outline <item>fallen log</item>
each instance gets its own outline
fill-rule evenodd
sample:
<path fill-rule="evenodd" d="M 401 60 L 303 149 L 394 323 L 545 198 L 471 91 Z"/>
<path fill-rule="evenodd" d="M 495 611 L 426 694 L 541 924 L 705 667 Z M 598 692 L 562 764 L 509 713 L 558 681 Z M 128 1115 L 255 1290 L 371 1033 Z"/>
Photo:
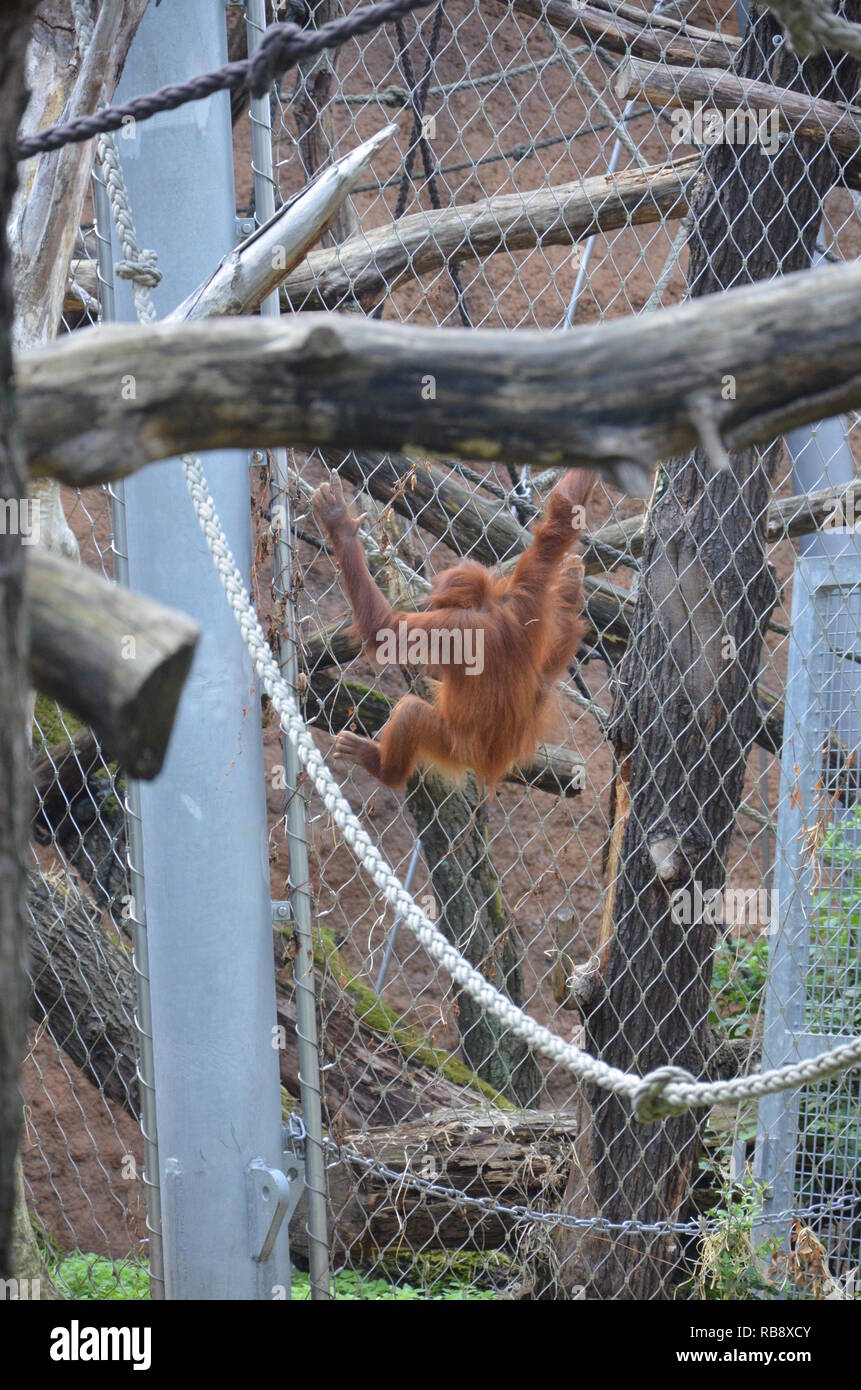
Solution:
<path fill-rule="evenodd" d="M 494 1209 L 485 1211 L 427 1191 L 427 1178 L 474 1198 L 491 1198 L 509 1206 L 519 1204 L 552 1208 L 562 1197 L 576 1131 L 576 1117 L 531 1110 L 512 1112 L 460 1107 L 442 1109 L 396 1126 L 348 1131 L 342 1136 L 340 1158 L 327 1169 L 334 1261 L 348 1259 L 351 1265 L 369 1266 L 382 1256 L 395 1259 L 403 1246 L 413 1252 L 434 1249 L 495 1249 L 503 1246 L 518 1224 L 517 1218 Z M 302 1199 L 291 1229 L 291 1252 L 301 1261 L 308 1257 Z"/>
<path fill-rule="evenodd" d="M 425 1033 L 395 1014 L 345 962 L 329 932 L 320 929 L 313 934 L 321 1050 L 323 1118 L 333 1137 L 358 1126 L 393 1124 L 418 1117 L 436 1106 L 474 1106 L 477 1094 L 493 1105 L 509 1105 L 458 1057 L 432 1046 Z M 281 1040 L 281 1079 L 286 1091 L 295 1098 L 300 1096 L 298 1046 L 292 965 L 293 931 L 289 923 L 279 927 L 281 951 L 287 958 L 277 977 L 276 1004 L 278 1021 L 284 1030 Z"/>
<path fill-rule="evenodd" d="M 31 876 L 28 901 L 32 922 L 30 942 L 31 1016 L 37 1024 L 46 1023 L 57 1044 L 110 1099 L 137 1116 L 138 1096 L 137 1081 L 136 986 L 130 953 L 103 930 L 97 913 L 90 911 L 74 884 L 58 876 Z M 381 1002 L 370 987 L 349 972 L 329 935 L 318 933 L 315 952 L 324 1064 L 323 1077 L 323 1103 L 325 1123 L 335 1135 L 351 1128 L 394 1124 L 414 1119 L 435 1107 L 473 1108 L 479 1096 L 494 1108 L 499 1097 L 458 1058 L 432 1047 L 423 1032 L 406 1024 Z M 281 926 L 275 943 L 281 962 L 277 991 L 277 1020 L 283 1029 L 280 1065 L 282 1084 L 289 1095 L 298 1098 L 300 1092 L 298 1046 L 292 967 L 292 930 Z"/>
<path fill-rule="evenodd" d="M 687 196 L 699 171 L 699 156 L 687 160 L 531 190 L 409 215 L 395 223 L 362 232 L 335 249 L 314 251 L 284 281 L 280 290 L 284 307 L 294 311 L 339 307 L 349 295 L 369 309 L 402 282 L 469 260 L 483 259 L 502 251 L 515 252 L 541 245 L 573 244 L 597 233 L 679 217 L 687 210 Z"/>
<path fill-rule="evenodd" d="M 33 925 L 29 940 L 31 992 L 29 1013 L 38 1025 L 46 1024 L 53 1040 L 106 1096 L 138 1118 L 137 1039 L 134 1023 L 137 1005 L 137 992 L 130 955 L 104 932 L 96 915 L 90 916 L 73 884 L 31 876 L 28 900 Z"/>
<path fill-rule="evenodd" d="M 505 1247 L 517 1231 L 530 1224 L 531 1219 L 505 1209 L 519 1206 L 550 1214 L 559 1207 L 579 1130 L 577 1114 L 529 1109 L 504 1111 L 490 1107 L 478 1108 L 464 1099 L 456 1106 L 441 1108 L 394 1125 L 354 1128 L 341 1133 L 328 1170 L 330 1227 L 334 1260 L 368 1268 L 381 1258 L 396 1262 L 402 1250 L 412 1259 L 417 1251 L 464 1248 L 490 1250 Z M 761 1050 L 748 1039 L 727 1039 L 715 1033 L 707 1074 L 716 1081 L 757 1071 Z M 308 1251 L 303 1199 L 291 1224 L 291 1254 L 303 1265 Z M 489 1199 L 500 1206 L 484 1209 L 432 1191 L 433 1183 L 470 1198 Z"/>

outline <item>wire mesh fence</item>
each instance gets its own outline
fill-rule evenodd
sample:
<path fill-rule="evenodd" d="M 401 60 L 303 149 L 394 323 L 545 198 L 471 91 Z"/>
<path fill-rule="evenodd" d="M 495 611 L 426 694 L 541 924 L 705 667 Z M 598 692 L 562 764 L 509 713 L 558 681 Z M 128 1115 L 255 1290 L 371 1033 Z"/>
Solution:
<path fill-rule="evenodd" d="M 30 903 L 31 919 L 32 1038 L 23 1073 L 24 1123 L 22 1158 L 25 1191 L 41 1253 L 59 1288 L 83 1297 L 107 1296 L 111 1289 L 145 1289 L 146 1220 L 141 1182 L 136 981 L 131 958 L 133 906 L 127 855 L 124 776 L 115 763 L 107 760 L 91 730 L 49 697 L 35 697 L 32 733 L 35 789 Z M 92 489 L 64 496 L 66 518 L 83 563 L 111 578 L 115 573 L 112 501 L 108 490 Z M 80 232 L 64 315 L 63 332 L 98 322 L 100 307 L 96 227 L 90 220 Z"/>
<path fill-rule="evenodd" d="M 630 15 L 640 37 L 609 49 L 559 7 L 447 5 L 339 55 L 333 71 L 300 73 L 273 103 L 277 179 L 284 198 L 299 188 L 325 149 L 338 156 L 403 107 L 399 139 L 323 247 L 286 281 L 287 308 L 349 309 L 409 323 L 551 329 L 645 311 L 706 289 L 726 288 L 806 263 L 822 223 L 829 254 L 856 254 L 855 208 L 849 191 L 818 176 L 824 149 L 782 132 L 776 111 L 759 112 L 753 137 L 739 141 L 725 119 L 717 143 L 693 111 L 686 127 L 666 99 L 647 104 L 617 76 L 646 33 L 698 44 L 724 42 L 724 63 L 738 59 L 737 17 L 731 7 Z M 769 1200 L 752 1177 L 756 1112 L 714 1115 L 694 1134 L 676 1131 L 660 1158 L 654 1136 L 609 1116 L 603 1136 L 617 1229 L 589 1190 L 596 1149 L 582 1143 L 590 1106 L 558 1069 L 535 1063 L 450 986 L 386 915 L 312 797 L 309 827 L 319 949 L 325 1119 L 342 1152 L 330 1168 L 333 1256 L 337 1268 L 399 1274 L 427 1291 L 444 1268 L 473 1269 L 477 1285 L 541 1294 L 582 1288 L 622 1297 L 707 1280 L 699 1222 L 712 1206 L 727 1227 L 726 1184 L 748 1185 L 752 1207 Z M 533 1015 L 588 1043 L 567 981 L 592 959 L 626 870 L 611 844 L 621 828 L 620 760 L 607 749 L 614 708 L 633 679 L 623 656 L 632 631 L 645 649 L 666 615 L 633 616 L 644 569 L 657 577 L 661 558 L 634 545 L 640 506 L 601 487 L 590 503 L 586 546 L 588 635 L 563 686 L 565 767 L 503 784 L 492 799 L 427 778 L 400 796 L 341 761 L 353 803 L 403 875 L 421 845 L 412 891 L 463 951 Z M 751 625 L 764 634 L 763 660 L 728 694 L 708 737 L 685 694 L 696 660 L 656 685 L 652 722 L 639 725 L 627 756 L 670 759 L 679 748 L 677 803 L 727 801 L 706 827 L 726 859 L 725 885 L 715 862 L 705 862 L 677 911 L 666 958 L 655 958 L 640 940 L 605 963 L 611 1014 L 599 1023 L 605 1055 L 616 1043 L 631 1066 L 680 1059 L 661 1036 L 680 1009 L 699 1038 L 701 1069 L 757 1070 L 768 965 L 776 827 L 782 798 L 773 733 L 781 722 L 794 548 L 779 523 L 767 533 L 768 556 L 781 584 L 777 607 L 754 612 L 745 547 L 766 521 L 768 477 L 780 498 L 792 487 L 784 454 L 757 453 L 738 519 L 737 494 L 714 495 L 711 522 L 726 544 L 720 605 L 694 615 L 700 641 L 733 643 Z M 320 730 L 376 733 L 413 674 L 391 667 L 379 675 L 344 637 L 345 596 L 320 533 L 301 505 L 329 465 L 351 479 L 361 507 L 369 566 L 396 603 L 421 602 L 429 580 L 464 556 L 499 565 L 521 552 L 553 480 L 505 470 L 355 455 L 348 459 L 296 456 L 297 588 L 308 681 L 307 712 Z M 774 24 L 760 18 L 742 70 L 788 86 L 803 84 Z M 632 181 L 650 165 L 678 171 L 683 188 L 663 208 L 645 183 L 616 222 L 611 170 Z M 779 1235 L 786 1262 L 791 1208 L 855 1192 L 852 1176 L 815 1191 L 800 1153 Z M 841 696 L 857 748 L 857 695 L 848 640 L 837 664 L 848 682 Z M 700 1151 L 683 1199 L 668 1179 L 692 1144 Z M 658 509 L 688 496 L 681 471 L 666 469 Z M 835 89 L 835 59 L 827 58 L 806 80 L 816 95 Z M 834 1279 L 851 1272 L 852 1255 L 836 1240 L 824 1243 Z M 700 197 L 693 277 L 682 220 Z M 823 1107 L 818 1124 L 836 1124 L 848 1145 L 852 1115 Z M 709 950 L 689 947 L 704 916 L 713 918 Z M 653 896 L 661 875 L 654 865 L 635 888 Z M 654 766 L 673 819 L 672 775 Z M 780 1255 L 753 1266 L 780 1283 Z M 693 593 L 694 555 L 681 565 L 680 585 Z M 759 729 L 749 717 L 751 675 L 758 686 Z M 619 1233 L 627 1222 L 681 1229 Z M 717 759 L 720 723 L 737 726 Z M 829 456 L 818 460 L 819 486 L 829 481 Z M 487 1086 L 519 1109 L 493 1107 Z M 571 205 L 585 196 L 587 212 L 578 226 Z M 787 1147 L 779 1162 L 794 1172 L 795 1150 Z M 708 64 L 695 52 L 686 80 Z M 845 963 L 831 989 L 852 982 Z M 797 753 L 816 764 L 816 742 Z M 451 1067 L 471 1066 L 468 1087 Z M 613 989 L 632 972 L 636 990 Z"/>
<path fill-rule="evenodd" d="M 400 696 L 429 690 L 403 651 L 381 669 L 351 634 L 345 588 L 309 497 L 336 468 L 365 516 L 359 535 L 370 574 L 398 610 L 424 603 L 434 578 L 463 558 L 505 568 L 526 550 L 556 477 L 543 471 L 411 457 L 291 453 L 285 497 L 270 459 L 254 462 L 255 600 L 276 643 L 294 601 L 304 710 L 361 820 L 425 910 L 470 961 L 532 1016 L 606 1060 L 641 1075 L 670 1063 L 709 1079 L 756 1072 L 858 1032 L 858 751 L 861 747 L 857 601 L 861 577 L 854 494 L 795 507 L 792 494 L 851 481 L 858 435 L 856 417 L 734 458 L 731 471 L 715 470 L 712 438 L 691 458 L 663 462 L 647 504 L 598 484 L 588 503 L 582 540 L 586 634 L 559 685 L 559 723 L 531 759 L 492 790 L 426 772 L 393 791 L 333 747 L 339 732 L 376 737 Z M 277 201 L 290 199 L 317 170 L 395 118 L 399 131 L 317 248 L 284 281 L 281 312 L 344 310 L 402 323 L 544 331 L 618 319 L 859 251 L 852 168 L 831 135 L 794 131 L 786 90 L 851 102 L 859 79 L 854 61 L 827 53 L 798 64 L 770 16 L 756 13 L 745 36 L 733 5 L 614 6 L 449 0 L 284 78 L 270 103 Z M 858 1090 L 855 1072 L 797 1093 L 647 1124 L 530 1051 L 453 984 L 382 905 L 316 794 L 289 785 L 275 712 L 264 706 L 273 900 L 293 895 L 287 805 L 303 798 L 312 903 L 330 1247 L 336 1294 L 493 1297 L 852 1296 L 859 1257 Z M 134 1074 L 118 1041 L 132 1028 L 121 785 L 96 751 L 73 749 L 80 732 L 42 702 L 37 918 L 77 919 L 101 953 L 88 976 L 89 946 L 70 934 L 69 976 L 58 972 L 55 942 L 33 974 L 37 998 L 53 980 L 43 1045 L 94 1083 L 111 1142 L 133 1155 Z M 140 1187 L 108 1159 L 87 1112 L 51 1120 L 61 1144 L 51 1152 L 28 1102 L 33 1143 L 24 1163 L 35 1213 L 65 1248 L 125 1255 L 141 1248 Z M 294 924 L 276 917 L 276 965 L 285 1106 L 299 1110 Z M 713 78 L 729 68 L 782 90 L 743 124 Z M 90 562 L 110 570 L 107 516 L 81 497 L 69 517 Z M 239 102 L 234 127 L 237 200 L 250 218 L 255 209 L 249 115 Z M 796 549 L 813 546 L 831 583 L 828 615 Z M 308 1213 L 302 1206 L 290 1230 L 294 1263 L 308 1262 Z M 32 1089 L 47 1113 L 56 1103 L 35 1045 Z M 303 23 L 323 23 L 340 5 L 275 7 Z M 807 681 L 800 704 L 789 701 L 792 640 Z M 272 533 L 290 517 L 289 573 Z M 416 411 L 433 409 L 435 383 L 417 388 Z M 98 1169 L 84 1173 L 78 1147 L 92 1143 Z M 491 709 L 493 671 L 475 679 Z M 230 31 L 238 44 L 246 18 L 235 6 Z M 78 1195 L 92 1229 L 67 1210 Z"/>

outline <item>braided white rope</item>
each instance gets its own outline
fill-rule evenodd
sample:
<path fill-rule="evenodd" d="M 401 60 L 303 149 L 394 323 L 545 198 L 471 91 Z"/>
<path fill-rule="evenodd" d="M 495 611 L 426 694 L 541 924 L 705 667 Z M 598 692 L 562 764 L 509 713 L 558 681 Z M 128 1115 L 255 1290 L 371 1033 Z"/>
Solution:
<path fill-rule="evenodd" d="M 351 851 L 422 946 L 477 1003 L 527 1045 L 582 1079 L 630 1100 L 638 1119 L 648 1123 L 691 1108 L 744 1100 L 811 1084 L 861 1063 L 861 1037 L 817 1057 L 752 1076 L 711 1083 L 697 1082 L 689 1072 L 674 1066 L 660 1067 L 642 1079 L 609 1065 L 568 1042 L 524 1012 L 468 962 L 430 920 L 396 876 L 378 847 L 372 842 L 339 787 L 312 738 L 289 684 L 284 681 L 235 562 L 207 485 L 200 459 L 183 455 L 182 464 L 189 493 L 216 568 L 258 676 L 317 791 Z M 98 151 L 105 173 L 111 207 L 126 258 L 125 275 L 134 281 L 136 313 L 143 325 L 156 321 L 149 288 L 155 284 L 154 254 L 139 249 L 116 143 L 112 136 L 101 136 Z M 85 5 L 75 0 L 74 8 L 76 23 Z"/>
<path fill-rule="evenodd" d="M 645 1122 L 696 1107 L 752 1098 L 795 1088 L 831 1076 L 861 1062 L 861 1038 L 811 1059 L 753 1076 L 703 1084 L 679 1067 L 661 1067 L 642 1079 L 607 1064 L 565 1040 L 528 1015 L 474 968 L 433 924 L 404 887 L 356 817 L 313 740 L 290 687 L 284 682 L 237 568 L 207 486 L 200 460 L 186 455 L 182 461 L 190 496 L 216 567 L 258 675 L 316 789 L 350 849 L 422 946 L 485 1011 L 493 1016 L 529 1046 L 584 1080 L 631 1100 L 638 1118 Z"/>

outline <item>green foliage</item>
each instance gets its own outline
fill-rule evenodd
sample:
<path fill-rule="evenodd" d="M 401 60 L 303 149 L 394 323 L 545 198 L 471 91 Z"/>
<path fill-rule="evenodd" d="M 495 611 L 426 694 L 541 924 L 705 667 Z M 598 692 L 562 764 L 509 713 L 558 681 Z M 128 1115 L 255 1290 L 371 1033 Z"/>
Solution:
<path fill-rule="evenodd" d="M 452 1273 L 444 1275 L 428 1286 L 416 1286 L 407 1282 L 394 1284 L 382 1277 L 369 1277 L 353 1271 L 343 1271 L 336 1274 L 331 1281 L 332 1296 L 338 1300 L 359 1301 L 437 1301 L 460 1300 L 485 1301 L 494 1299 L 496 1295 L 492 1289 L 481 1289 Z M 292 1296 L 297 1301 L 310 1299 L 310 1286 L 307 1274 L 295 1272 L 291 1280 Z"/>
<path fill-rule="evenodd" d="M 359 1272 L 341 1271 L 331 1281 L 332 1296 L 336 1299 L 354 1301 L 491 1301 L 496 1295 L 492 1288 L 478 1286 L 486 1282 L 487 1266 L 505 1258 L 470 1252 L 451 1257 L 445 1252 L 432 1252 L 416 1270 L 420 1283 L 363 1275 Z M 115 1300 L 145 1300 L 149 1298 L 149 1273 L 146 1265 L 129 1261 L 113 1261 L 91 1253 L 75 1252 L 48 1260 L 51 1276 L 61 1296 L 71 1299 L 96 1301 Z M 292 1297 L 299 1301 L 310 1300 L 309 1275 L 294 1271 L 291 1281 Z M 54 1254 L 52 1247 L 43 1243 L 45 1257 Z"/>
<path fill-rule="evenodd" d="M 855 965 L 861 941 L 861 806 L 856 806 L 850 815 L 832 819 L 819 845 L 822 864 L 830 870 L 830 882 L 813 896 L 812 968 L 808 996 L 815 1001 L 815 1016 L 809 1020 L 817 1031 L 852 1034 L 861 1032 L 861 978 Z"/>
<path fill-rule="evenodd" d="M 767 937 L 751 942 L 735 936 L 722 938 L 715 952 L 712 982 L 713 1007 L 710 1016 L 710 1024 L 721 1026 L 723 1032 L 730 1038 L 750 1037 L 751 1027 L 759 1011 L 767 978 L 769 954 Z"/>
<path fill-rule="evenodd" d="M 786 1279 L 776 1280 L 764 1276 L 779 1268 L 778 1243 L 770 1239 L 762 1240 L 754 1249 L 754 1229 L 762 1209 L 762 1190 L 747 1173 L 741 1182 L 732 1181 L 722 1173 L 716 1172 L 721 1188 L 720 1200 L 705 1215 L 710 1227 L 699 1242 L 698 1263 L 693 1277 L 681 1289 L 682 1296 L 709 1301 L 760 1300 L 803 1297 Z"/>
<path fill-rule="evenodd" d="M 113 1261 L 98 1255 L 75 1252 L 62 1258 L 51 1271 L 51 1276 L 59 1291 L 64 1297 L 82 1300 L 144 1300 L 149 1298 L 149 1272 L 146 1265 L 129 1261 Z"/>

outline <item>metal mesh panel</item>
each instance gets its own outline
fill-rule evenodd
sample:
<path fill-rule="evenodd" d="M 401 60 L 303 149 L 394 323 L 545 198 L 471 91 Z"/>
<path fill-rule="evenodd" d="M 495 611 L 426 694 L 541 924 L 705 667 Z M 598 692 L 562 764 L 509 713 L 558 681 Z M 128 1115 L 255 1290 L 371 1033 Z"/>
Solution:
<path fill-rule="evenodd" d="M 613 226 L 566 230 L 573 197 L 586 187 L 598 222 L 614 185 L 585 184 L 610 172 L 675 162 L 693 151 L 667 106 L 615 96 L 613 82 L 625 56 L 566 30 L 555 7 L 552 27 L 529 7 L 449 3 L 341 52 L 325 79 L 318 68 L 284 80 L 272 106 L 278 194 L 291 197 L 326 152 L 340 156 L 401 110 L 398 135 L 323 246 L 288 280 L 281 310 L 347 309 L 407 323 L 546 330 L 648 311 L 681 299 L 689 267 L 683 197 L 664 215 L 643 214 L 649 193 Z M 643 1257 L 616 1258 L 639 1214 L 621 1206 L 617 1223 L 590 1208 L 584 1102 L 565 1073 L 523 1056 L 478 1015 L 387 914 L 312 795 L 308 823 L 317 953 L 324 1117 L 330 1139 L 330 1221 L 334 1268 L 367 1283 L 381 1276 L 432 1296 L 447 1287 L 542 1296 L 585 1291 L 564 1236 L 590 1236 L 586 1281 L 605 1270 L 604 1296 L 638 1295 L 640 1271 L 659 1248 L 671 1273 L 648 1296 L 709 1285 L 709 1251 L 727 1224 L 726 1184 L 738 1183 L 755 1216 L 762 1202 L 751 1177 L 756 1107 L 709 1115 L 699 1135 L 703 1151 L 684 1201 L 666 1201 L 666 1165 L 653 1164 L 654 1198 L 639 1210 Z M 419 901 L 496 983 L 568 1038 L 587 1040 L 565 978 L 594 958 L 603 916 L 626 870 L 602 864 L 612 832 L 614 763 L 606 739 L 624 646 L 634 617 L 641 562 L 629 529 L 586 551 L 592 631 L 562 688 L 565 725 L 555 740 L 569 761 L 562 795 L 506 780 L 486 805 L 451 785 L 393 793 L 333 754 L 354 807 Z M 336 632 L 347 601 L 307 499 L 331 465 L 354 484 L 371 571 L 400 603 L 421 600 L 431 578 L 463 556 L 501 564 L 521 551 L 553 479 L 499 467 L 291 455 L 297 603 L 307 671 L 307 709 L 327 750 L 339 728 L 376 734 L 391 702 L 409 688 L 411 674 L 391 667 L 379 673 Z M 782 588 L 765 634 L 759 703 L 769 714 L 745 756 L 740 812 L 720 828 L 726 887 L 698 905 L 696 874 L 687 926 L 714 915 L 714 951 L 688 979 L 691 1021 L 706 1041 L 699 1074 L 716 1074 L 729 1046 L 736 1071 L 758 1069 L 768 960 L 780 742 L 794 545 L 775 524 L 765 546 Z M 705 274 L 725 274 L 723 288 L 792 267 L 803 237 L 810 252 L 816 231 L 789 185 L 743 251 L 744 266 L 720 270 L 733 222 L 705 249 Z M 803 1213 L 834 1194 L 821 1168 L 830 1114 L 846 1114 L 832 1152 L 848 1145 L 850 1103 L 815 1102 L 797 1185 L 778 1225 L 785 1252 L 793 1211 L 821 1235 L 836 1277 L 852 1264 L 827 1222 Z M 647 1071 L 671 1008 L 658 981 L 639 971 L 642 1053 L 629 1058 L 632 1070 Z M 823 236 L 830 254 L 856 254 L 857 232 L 852 196 L 839 186 L 825 194 Z M 705 800 L 731 790 L 731 770 L 711 761 L 708 744 L 678 780 Z M 766 175 L 744 141 L 725 137 L 730 163 L 720 178 L 738 177 L 752 207 Z M 600 486 L 589 505 L 588 532 L 641 515 L 642 505 Z M 724 589 L 734 632 L 755 627 L 757 600 L 739 570 Z M 823 1018 L 835 1008 L 849 977 L 823 944 L 818 987 Z M 737 33 L 731 7 L 685 6 L 692 33 Z M 608 1155 L 620 1193 L 654 1143 L 644 1127 L 636 1164 L 630 1165 L 621 1123 Z M 658 969 L 671 993 L 691 941 L 683 929 Z M 756 457 L 782 499 L 792 490 L 786 462 L 765 451 Z M 741 513 L 756 532 L 769 504 L 768 488 L 747 488 Z M 273 826 L 274 895 L 287 894 L 287 851 Z M 480 243 L 472 220 L 481 201 L 500 236 Z M 732 543 L 730 501 L 715 505 L 714 529 Z M 748 690 L 729 693 L 726 719 L 744 721 Z M 786 1286 L 786 1253 L 770 1272 L 770 1287 Z M 774 126 L 760 136 L 782 150 L 793 141 Z M 684 720 L 674 724 L 665 756 L 689 734 Z M 816 70 L 817 92 L 834 79 L 831 62 Z M 638 730 L 639 745 L 661 745 L 648 725 Z M 851 648 L 854 616 L 844 608 L 843 635 Z M 292 1240 L 300 1262 L 305 1238 L 298 1222 Z M 823 476 L 828 482 L 828 440 L 820 436 Z M 596 622 L 604 599 L 616 621 Z M 440 507 L 441 485 L 455 489 Z"/>
<path fill-rule="evenodd" d="M 766 993 L 765 1046 L 769 1058 L 810 1055 L 856 1034 L 861 1020 L 858 1003 L 858 932 L 861 889 L 857 784 L 851 773 L 857 761 L 859 701 L 854 668 L 859 627 L 859 596 L 856 561 L 804 558 L 798 568 L 788 688 L 792 695 L 787 725 L 793 751 L 785 756 L 780 822 L 771 975 Z M 757 1172 L 763 1183 L 766 1211 L 788 1205 L 825 1207 L 810 1218 L 810 1227 L 829 1254 L 830 1272 L 851 1280 L 857 1267 L 858 1079 L 851 1074 L 789 1096 L 772 1099 L 761 1106 Z M 767 1228 L 772 1239 L 779 1234 L 779 1223 Z M 851 762 L 847 785 L 845 755 L 847 749 Z"/>
<path fill-rule="evenodd" d="M 22 1153 L 25 1189 L 46 1266 L 60 1290 L 77 1297 L 104 1297 L 121 1288 L 126 1296 L 142 1296 L 146 1289 L 144 1200 L 141 1179 L 135 983 L 131 950 L 132 902 L 126 850 L 125 779 L 84 725 L 47 696 L 35 699 L 33 750 L 36 789 L 30 903 L 33 926 L 31 961 L 33 1033 L 22 1076 L 25 1111 Z M 63 507 L 85 564 L 110 578 L 114 572 L 112 502 L 108 489 L 63 490 Z M 63 322 L 64 333 L 99 321 L 96 227 L 90 223 L 81 227 Z"/>

